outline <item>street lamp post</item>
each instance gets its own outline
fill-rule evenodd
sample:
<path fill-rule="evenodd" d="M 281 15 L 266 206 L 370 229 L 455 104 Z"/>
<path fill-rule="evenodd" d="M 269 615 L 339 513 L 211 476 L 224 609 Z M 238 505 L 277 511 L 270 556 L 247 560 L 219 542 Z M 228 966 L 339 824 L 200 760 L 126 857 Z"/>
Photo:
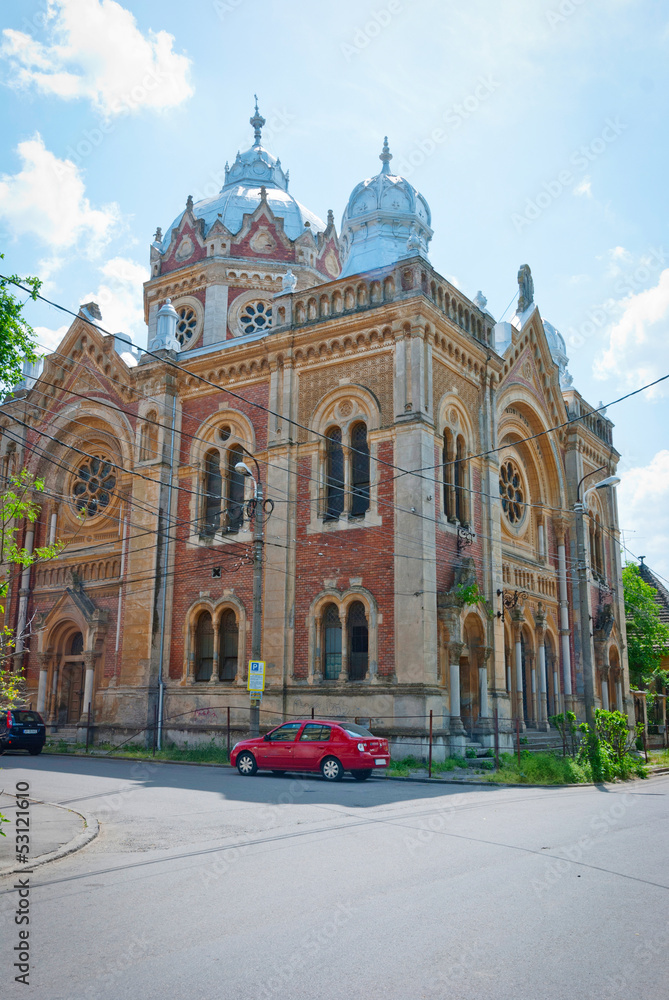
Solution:
<path fill-rule="evenodd" d="M 262 589 L 263 579 L 264 507 L 263 490 L 258 463 L 254 457 L 248 453 L 255 463 L 257 473 L 255 477 L 245 462 L 236 462 L 235 469 L 238 473 L 250 477 L 254 485 L 254 499 L 255 503 L 253 537 L 253 563 L 254 567 L 253 582 L 253 600 L 251 650 L 251 660 L 261 660 L 262 634 Z M 254 699 L 250 705 L 250 715 L 249 720 L 251 737 L 259 736 L 259 702 Z"/>
<path fill-rule="evenodd" d="M 591 643 L 590 622 L 590 599 L 588 587 L 588 574 L 589 564 L 586 535 L 585 516 L 587 509 L 587 498 L 589 493 L 617 485 L 621 482 L 618 477 L 610 476 L 586 490 L 582 501 L 578 500 L 573 506 L 576 517 L 576 529 L 581 629 L 581 660 L 583 672 L 586 721 L 592 730 L 594 725 L 595 701 L 594 657 Z"/>

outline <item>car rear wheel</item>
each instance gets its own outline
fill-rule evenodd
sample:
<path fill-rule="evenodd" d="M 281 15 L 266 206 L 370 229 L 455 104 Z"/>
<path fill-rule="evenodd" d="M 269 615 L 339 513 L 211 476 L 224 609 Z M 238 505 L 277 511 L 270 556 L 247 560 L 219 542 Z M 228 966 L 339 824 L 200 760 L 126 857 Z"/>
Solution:
<path fill-rule="evenodd" d="M 344 770 L 340 761 L 334 757 L 327 757 L 321 764 L 321 772 L 326 781 L 341 781 L 344 774 Z"/>
<path fill-rule="evenodd" d="M 351 771 L 353 778 L 358 781 L 362 781 L 366 780 L 370 777 L 372 773 L 372 769 L 364 769 L 360 770 L 355 770 Z"/>
<path fill-rule="evenodd" d="M 258 768 L 254 756 L 249 752 L 242 752 L 237 759 L 237 768 L 240 774 L 244 776 L 252 776 L 256 774 Z"/>
<path fill-rule="evenodd" d="M 37 755 L 41 753 L 42 749 L 42 746 L 34 748 L 30 748 L 29 751 L 30 755 Z"/>

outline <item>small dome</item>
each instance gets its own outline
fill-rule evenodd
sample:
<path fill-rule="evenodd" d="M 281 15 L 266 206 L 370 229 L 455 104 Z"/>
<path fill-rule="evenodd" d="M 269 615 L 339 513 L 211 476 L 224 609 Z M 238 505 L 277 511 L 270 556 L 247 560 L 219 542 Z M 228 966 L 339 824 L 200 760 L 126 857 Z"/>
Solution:
<path fill-rule="evenodd" d="M 260 203 L 262 186 L 266 189 L 266 200 L 274 215 L 283 219 L 285 234 L 294 241 L 303 233 L 307 222 L 314 233 L 325 231 L 326 225 L 320 218 L 307 209 L 288 193 L 289 173 L 284 171 L 279 160 L 261 145 L 261 130 L 266 120 L 259 115 L 256 101 L 255 114 L 249 121 L 254 128 L 254 145 L 242 153 L 238 152 L 232 166 L 225 165 L 225 183 L 218 194 L 192 204 L 192 211 L 195 217 L 204 219 L 205 237 L 218 218 L 235 235 L 242 227 L 244 214 L 252 214 Z M 165 233 L 159 248 L 165 253 L 170 243 L 172 231 L 179 223 L 183 213 L 180 213 Z"/>
<path fill-rule="evenodd" d="M 566 345 L 564 339 L 558 330 L 547 320 L 543 320 L 543 325 L 546 337 L 551 354 L 554 360 L 558 365 L 561 376 L 567 366 L 569 360 L 566 351 Z"/>
<path fill-rule="evenodd" d="M 430 208 L 425 199 L 406 179 L 391 173 L 389 163 L 392 158 L 386 136 L 380 158 L 383 165 L 380 173 L 358 184 L 351 194 L 342 218 L 341 241 L 343 265 L 342 276 L 360 273 L 392 264 L 403 258 L 419 254 L 427 259 L 427 248 L 432 236 Z"/>

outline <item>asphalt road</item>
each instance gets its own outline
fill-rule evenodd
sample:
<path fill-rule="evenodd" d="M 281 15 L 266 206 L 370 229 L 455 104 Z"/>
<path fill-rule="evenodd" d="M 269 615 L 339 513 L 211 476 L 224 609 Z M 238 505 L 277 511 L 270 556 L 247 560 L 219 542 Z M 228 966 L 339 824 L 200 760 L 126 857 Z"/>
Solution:
<path fill-rule="evenodd" d="M 17 892 L 6 878 L 0 885 L 0 979 L 3 997 L 36 995 L 42 1000 L 115 1000 L 145 998 L 240 1000 L 346 998 L 408 1000 L 563 1000 L 635 997 L 664 1000 L 669 993 L 669 863 L 667 859 L 669 776 L 607 788 L 507 789 L 381 782 L 326 784 L 322 779 L 295 776 L 243 778 L 228 769 L 5 755 L 1 784 L 10 791 L 17 780 L 30 782 L 31 795 L 95 814 L 101 825 L 100 837 L 78 854 L 36 869 L 31 878 L 30 987 L 14 982 Z"/>

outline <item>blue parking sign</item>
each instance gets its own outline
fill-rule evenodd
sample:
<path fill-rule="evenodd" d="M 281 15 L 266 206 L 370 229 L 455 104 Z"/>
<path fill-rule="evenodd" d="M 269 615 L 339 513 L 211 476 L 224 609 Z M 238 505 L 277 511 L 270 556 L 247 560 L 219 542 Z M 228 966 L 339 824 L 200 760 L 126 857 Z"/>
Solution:
<path fill-rule="evenodd" d="M 260 692 L 264 691 L 265 683 L 265 661 L 257 660 L 249 660 L 248 669 L 248 673 L 247 690 L 251 692 Z"/>

